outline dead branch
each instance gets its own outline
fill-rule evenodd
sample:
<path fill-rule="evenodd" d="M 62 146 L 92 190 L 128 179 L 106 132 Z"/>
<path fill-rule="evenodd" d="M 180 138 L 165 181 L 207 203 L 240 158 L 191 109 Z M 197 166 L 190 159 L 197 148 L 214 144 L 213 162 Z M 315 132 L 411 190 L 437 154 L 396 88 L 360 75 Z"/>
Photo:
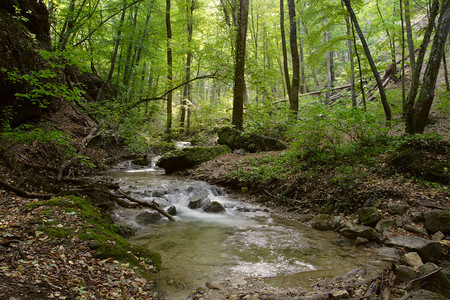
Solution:
<path fill-rule="evenodd" d="M 50 194 L 44 194 L 30 193 L 26 191 L 19 188 L 15 187 L 0 179 L 0 187 L 1 187 L 14 193 L 18 195 L 19 196 L 27 198 L 45 199 L 49 199 L 53 196 Z"/>
<path fill-rule="evenodd" d="M 440 267 L 434 270 L 429 273 L 414 279 L 409 282 L 404 288 L 404 289 L 408 291 L 414 288 L 415 285 L 420 285 L 421 282 L 437 273 L 442 270 L 442 267 Z"/>
<path fill-rule="evenodd" d="M 118 191 L 119 196 L 125 198 L 135 203 L 137 203 L 143 206 L 145 206 L 153 209 L 157 211 L 161 214 L 168 218 L 171 221 L 175 221 L 175 220 L 172 216 L 162 209 L 155 203 L 154 202 L 150 203 L 137 199 L 134 198 L 120 191 Z"/>
<path fill-rule="evenodd" d="M 127 107 L 125 111 L 129 111 L 135 108 L 139 105 L 146 102 L 160 100 L 164 100 L 167 95 L 168 95 L 179 88 L 182 87 L 187 84 L 197 80 L 212 78 L 216 78 L 217 76 L 218 71 L 217 71 L 212 74 L 201 76 L 196 77 L 190 80 L 184 82 L 170 89 L 160 96 L 158 97 L 141 99 Z"/>
<path fill-rule="evenodd" d="M 79 155 L 82 155 L 86 147 L 91 140 L 97 136 L 96 133 L 99 129 L 99 127 L 94 127 L 91 131 L 82 141 L 79 149 L 77 153 L 77 155 L 73 156 L 70 160 L 66 161 L 61 167 L 58 172 L 58 180 L 62 180 L 61 179 L 65 170 L 72 164 L 77 160 Z"/>
<path fill-rule="evenodd" d="M 325 90 L 321 90 L 321 91 L 310 92 L 310 93 L 299 94 L 299 97 L 317 95 L 319 95 L 326 92 Z M 331 91 L 335 91 L 340 90 L 347 89 L 351 87 L 351 84 L 347 84 L 349 85 L 345 85 L 337 87 L 331 89 Z M 273 104 L 277 104 L 282 102 L 286 102 L 290 100 L 287 99 L 284 99 L 280 100 L 277 101 L 271 103 Z"/>

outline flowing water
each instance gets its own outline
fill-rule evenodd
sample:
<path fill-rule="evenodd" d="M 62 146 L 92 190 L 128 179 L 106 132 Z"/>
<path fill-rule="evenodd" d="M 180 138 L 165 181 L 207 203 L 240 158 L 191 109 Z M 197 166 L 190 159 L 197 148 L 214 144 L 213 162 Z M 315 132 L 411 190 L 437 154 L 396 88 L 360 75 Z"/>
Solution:
<path fill-rule="evenodd" d="M 268 210 L 259 206 L 241 202 L 227 194 L 224 189 L 203 182 L 185 178 L 164 175 L 164 170 L 153 167 L 137 167 L 126 161 L 109 172 L 133 197 L 156 202 L 163 207 L 175 206 L 177 211 L 176 222 L 171 222 L 164 218 L 150 225 L 142 226 L 136 222 L 136 216 L 146 209 L 141 210 L 121 208 L 114 212 L 115 222 L 135 228 L 138 232 L 130 241 L 135 244 L 144 246 L 161 254 L 163 263 L 158 282 L 162 289 L 168 292 L 172 299 L 185 299 L 192 291 L 210 281 L 222 281 L 249 277 L 263 278 L 268 285 L 274 288 L 285 289 L 301 286 L 308 288 L 312 282 L 318 279 L 341 275 L 358 267 L 363 267 L 373 272 L 379 270 L 381 263 L 373 252 L 362 248 L 337 246 L 334 242 L 339 236 L 332 232 L 320 232 L 293 221 L 285 221 L 272 216 Z M 193 209 L 188 207 L 190 200 L 201 198 L 205 201 L 217 201 L 223 205 L 225 212 L 217 213 L 206 213 L 201 208 Z"/>

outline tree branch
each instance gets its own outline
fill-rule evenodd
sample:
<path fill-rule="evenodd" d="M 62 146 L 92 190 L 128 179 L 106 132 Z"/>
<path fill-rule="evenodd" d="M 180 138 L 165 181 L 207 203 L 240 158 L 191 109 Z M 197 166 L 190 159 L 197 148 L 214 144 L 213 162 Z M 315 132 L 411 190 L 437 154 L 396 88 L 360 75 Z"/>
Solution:
<path fill-rule="evenodd" d="M 129 111 L 135 108 L 139 105 L 146 102 L 158 100 L 164 100 L 167 95 L 181 87 L 182 87 L 187 84 L 197 80 L 212 78 L 216 78 L 217 76 L 218 71 L 217 71 L 212 74 L 205 75 L 196 77 L 190 80 L 184 82 L 170 89 L 160 96 L 151 98 L 147 98 L 141 99 L 127 107 L 125 111 Z"/>

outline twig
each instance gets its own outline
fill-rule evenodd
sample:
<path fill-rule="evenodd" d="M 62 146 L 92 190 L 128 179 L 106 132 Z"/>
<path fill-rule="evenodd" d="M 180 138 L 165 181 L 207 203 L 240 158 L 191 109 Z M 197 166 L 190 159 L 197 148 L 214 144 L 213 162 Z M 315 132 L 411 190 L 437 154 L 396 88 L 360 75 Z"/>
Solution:
<path fill-rule="evenodd" d="M 416 283 L 428 278 L 432 276 L 442 270 L 442 267 L 440 267 L 434 270 L 429 273 L 414 279 L 409 282 L 404 288 L 407 291 L 412 289 Z"/>

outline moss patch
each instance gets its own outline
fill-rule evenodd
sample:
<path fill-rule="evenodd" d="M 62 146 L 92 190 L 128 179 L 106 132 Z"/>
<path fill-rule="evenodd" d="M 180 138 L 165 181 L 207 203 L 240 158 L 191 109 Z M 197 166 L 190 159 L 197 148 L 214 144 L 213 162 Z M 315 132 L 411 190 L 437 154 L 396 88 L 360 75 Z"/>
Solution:
<path fill-rule="evenodd" d="M 40 229 L 50 237 L 60 239 L 70 239 L 76 236 L 84 241 L 89 241 L 96 245 L 96 251 L 99 258 L 112 258 L 135 266 L 147 268 L 149 265 L 158 271 L 161 265 L 161 258 L 159 254 L 148 250 L 139 246 L 133 246 L 123 237 L 118 234 L 121 230 L 120 226 L 113 224 L 111 220 L 107 215 L 101 214 L 98 208 L 92 205 L 85 199 L 74 196 L 64 196 L 66 197 L 53 198 L 49 200 L 30 203 L 27 207 L 29 209 L 41 209 L 40 215 L 42 219 L 43 224 Z M 66 218 L 57 218 L 60 214 L 73 217 L 73 222 L 68 222 Z"/>

